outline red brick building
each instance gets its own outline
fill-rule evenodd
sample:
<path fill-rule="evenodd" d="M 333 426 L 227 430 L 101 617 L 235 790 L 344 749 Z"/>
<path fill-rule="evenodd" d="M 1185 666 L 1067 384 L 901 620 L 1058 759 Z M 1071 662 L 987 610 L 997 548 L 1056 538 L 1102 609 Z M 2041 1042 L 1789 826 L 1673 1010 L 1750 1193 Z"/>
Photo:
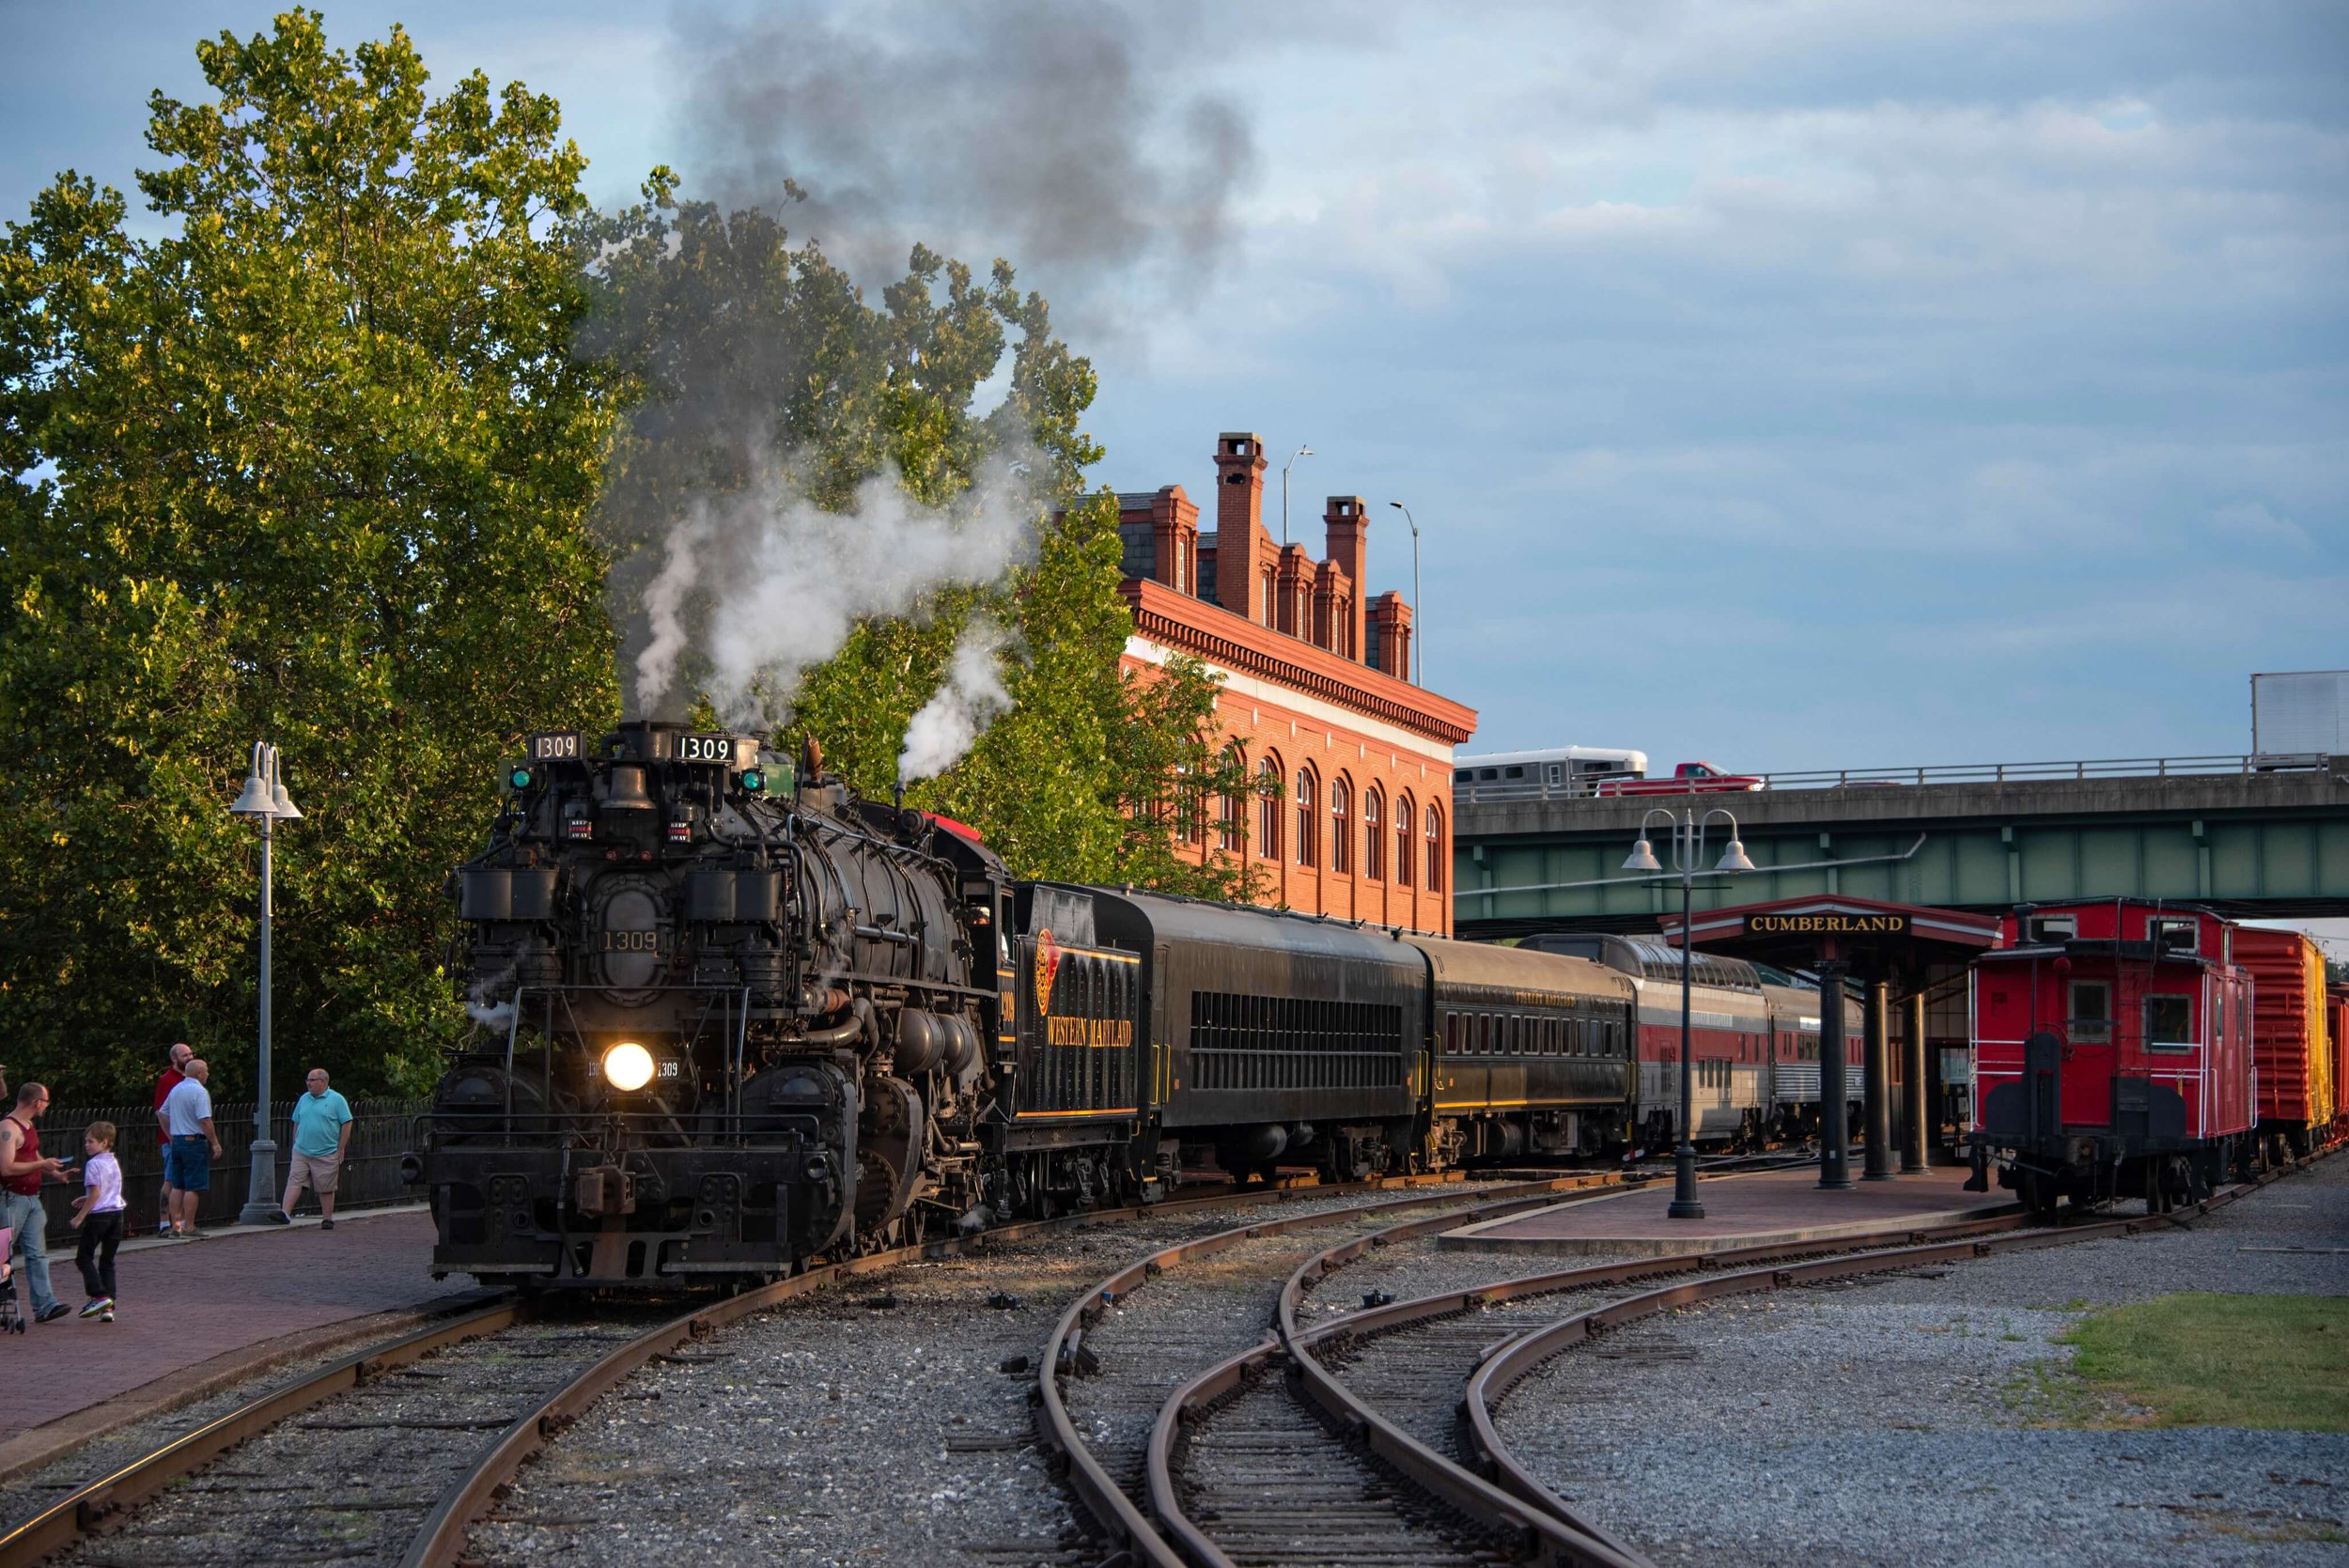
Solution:
<path fill-rule="evenodd" d="M 1201 510 L 1178 486 L 1119 495 L 1126 593 L 1136 619 L 1126 655 L 1129 669 L 1155 666 L 1179 651 L 1198 658 L 1224 677 L 1219 710 L 1225 743 L 1237 748 L 1252 773 L 1282 779 L 1283 800 L 1225 799 L 1185 836 L 1195 858 L 1244 851 L 1266 874 L 1268 901 L 1304 911 L 1449 935 L 1452 752 L 1474 732 L 1475 711 L 1412 684 L 1412 610 L 1392 591 L 1373 597 L 1365 589 L 1369 518 L 1360 496 L 1330 496 L 1324 512 L 1325 555 L 1317 562 L 1301 544 L 1273 541 L 1261 518 L 1267 460 L 1256 434 L 1230 431 L 1218 438 L 1214 529 L 1201 532 Z"/>

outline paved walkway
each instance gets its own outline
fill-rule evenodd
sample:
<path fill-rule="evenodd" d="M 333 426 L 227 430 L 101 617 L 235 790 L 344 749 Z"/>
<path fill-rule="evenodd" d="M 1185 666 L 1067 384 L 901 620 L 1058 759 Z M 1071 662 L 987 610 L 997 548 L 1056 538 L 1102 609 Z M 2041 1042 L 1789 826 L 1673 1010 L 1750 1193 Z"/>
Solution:
<path fill-rule="evenodd" d="M 155 1387 L 167 1382 L 181 1398 L 262 1364 L 301 1355 L 382 1316 L 434 1303 L 446 1306 L 475 1292 L 465 1276 L 434 1282 L 427 1272 L 434 1231 L 428 1212 L 416 1206 L 344 1215 L 330 1234 L 311 1217 L 288 1227 L 229 1227 L 194 1241 L 139 1240 L 126 1243 L 117 1257 L 117 1321 L 108 1325 L 70 1316 L 0 1339 L 0 1366 L 7 1369 L 10 1426 L 22 1434 L 45 1426 L 87 1433 L 155 1405 Z M 51 1253 L 52 1282 L 59 1298 L 78 1310 L 85 1298 L 70 1248 Z M 0 1445 L 0 1472 L 12 1467 L 17 1441 Z M 20 1278 L 17 1286 L 29 1319 L 29 1293 Z"/>
<path fill-rule="evenodd" d="M 1702 1182 L 1698 1193 L 1706 1212 L 1703 1219 L 1672 1219 L 1667 1214 L 1672 1194 L 1669 1179 L 1635 1192 L 1580 1200 L 1444 1233 L 1438 1243 L 1443 1249 L 1574 1253 L 1598 1251 L 1665 1254 L 1721 1248 L 1828 1239 L 1894 1225 L 1930 1226 L 2012 1209 L 2012 1196 L 1995 1188 L 1986 1194 L 1961 1191 L 1968 1172 L 1959 1166 L 1880 1182 L 1856 1181 L 1850 1191 L 1820 1190 L 1815 1165 Z"/>

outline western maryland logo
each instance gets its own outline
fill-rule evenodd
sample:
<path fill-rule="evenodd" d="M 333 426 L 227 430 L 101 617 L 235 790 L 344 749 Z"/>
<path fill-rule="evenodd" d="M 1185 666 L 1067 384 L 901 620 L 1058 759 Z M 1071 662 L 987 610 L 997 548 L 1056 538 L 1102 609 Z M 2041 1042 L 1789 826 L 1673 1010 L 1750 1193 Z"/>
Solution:
<path fill-rule="evenodd" d="M 1048 927 L 1039 932 L 1034 956 L 1034 987 L 1038 1014 L 1050 1014 L 1050 999 L 1060 961 L 1061 954 Z"/>

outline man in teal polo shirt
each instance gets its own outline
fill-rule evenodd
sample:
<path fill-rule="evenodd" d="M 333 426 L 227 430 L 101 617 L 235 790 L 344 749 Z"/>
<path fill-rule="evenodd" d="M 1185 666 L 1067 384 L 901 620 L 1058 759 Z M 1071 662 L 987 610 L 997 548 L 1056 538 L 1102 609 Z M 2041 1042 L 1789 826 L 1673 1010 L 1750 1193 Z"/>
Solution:
<path fill-rule="evenodd" d="M 340 1169 L 349 1143 L 353 1118 L 346 1098 L 329 1087 L 329 1076 L 323 1068 L 313 1068 L 306 1077 L 307 1092 L 296 1100 L 291 1113 L 294 1134 L 288 1178 L 280 1214 L 272 1217 L 277 1223 L 288 1223 L 304 1187 L 316 1190 L 323 1218 L 321 1229 L 334 1230 L 334 1211 Z"/>

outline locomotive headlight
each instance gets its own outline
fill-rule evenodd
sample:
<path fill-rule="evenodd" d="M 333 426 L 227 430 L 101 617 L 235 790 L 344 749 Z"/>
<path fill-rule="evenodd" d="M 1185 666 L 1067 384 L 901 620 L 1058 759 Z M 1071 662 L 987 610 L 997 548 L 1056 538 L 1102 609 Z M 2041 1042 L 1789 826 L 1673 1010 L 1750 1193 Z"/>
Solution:
<path fill-rule="evenodd" d="M 632 1042 L 622 1042 L 610 1048 L 601 1058 L 602 1073 L 606 1082 L 617 1090 L 630 1093 L 644 1088 L 655 1076 L 656 1064 L 652 1054 L 642 1045 Z"/>

